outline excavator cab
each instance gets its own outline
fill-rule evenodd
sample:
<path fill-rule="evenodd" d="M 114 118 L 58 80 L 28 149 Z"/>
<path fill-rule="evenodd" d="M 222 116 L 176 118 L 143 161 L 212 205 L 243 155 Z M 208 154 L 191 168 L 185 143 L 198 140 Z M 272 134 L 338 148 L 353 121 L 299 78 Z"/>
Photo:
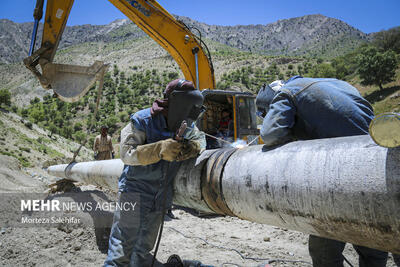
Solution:
<path fill-rule="evenodd" d="M 207 109 L 203 116 L 197 121 L 197 127 L 206 133 L 207 145 L 207 149 L 214 149 L 229 146 L 244 146 L 249 144 L 251 145 L 260 143 L 259 135 L 259 131 L 257 128 L 257 119 L 256 112 L 255 97 L 253 94 L 246 92 L 242 92 L 218 90 L 207 90 L 209 89 L 201 91 L 205 99 L 204 104 Z M 227 124 L 225 131 L 221 130 L 222 121 Z M 229 119 L 224 118 L 224 112 L 226 116 L 229 112 Z"/>

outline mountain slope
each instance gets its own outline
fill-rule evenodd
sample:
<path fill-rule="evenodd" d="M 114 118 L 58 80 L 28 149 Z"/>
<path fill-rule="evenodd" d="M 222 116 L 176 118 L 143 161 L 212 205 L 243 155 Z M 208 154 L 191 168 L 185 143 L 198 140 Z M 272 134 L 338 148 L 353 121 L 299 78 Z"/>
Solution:
<path fill-rule="evenodd" d="M 66 27 L 62 38 L 60 42 L 59 49 L 65 48 L 76 44 L 80 44 L 90 42 L 104 42 L 108 43 L 118 41 L 133 40 L 145 36 L 145 33 L 141 31 L 138 27 L 128 20 L 117 20 L 107 25 L 83 25 Z M 30 43 L 33 23 L 16 23 L 6 19 L 0 19 L 0 63 L 9 63 L 21 61 L 27 55 Z M 39 25 L 36 47 L 37 49 L 40 45 L 39 40 L 41 40 L 43 25 Z"/>
<path fill-rule="evenodd" d="M 202 37 L 245 51 L 271 55 L 300 56 L 304 55 L 317 56 L 334 56 L 341 55 L 356 47 L 361 43 L 369 40 L 368 35 L 350 26 L 342 21 L 320 15 L 309 15 L 301 17 L 281 20 L 267 25 L 248 25 L 226 26 L 209 25 L 204 23 L 198 22 L 186 17 L 175 16 L 189 26 L 197 28 L 202 32 Z M 115 21 L 107 25 L 83 25 L 67 27 L 60 43 L 60 48 L 65 48 L 72 45 L 90 42 L 120 42 L 136 39 L 147 35 L 129 20 L 125 19 Z M 20 61 L 27 55 L 33 23 L 15 23 L 9 20 L 4 19 L 0 21 L 0 63 L 8 63 Z M 42 24 L 38 32 L 38 40 L 41 39 Z"/>
<path fill-rule="evenodd" d="M 304 55 L 317 56 L 334 56 L 341 55 L 358 46 L 359 44 L 368 40 L 368 35 L 360 31 L 340 20 L 320 15 L 309 15 L 301 17 L 281 20 L 274 23 L 263 25 L 249 25 L 223 26 L 209 25 L 197 22 L 186 17 L 176 17 L 180 20 L 189 25 L 199 29 L 205 37 L 242 50 L 271 55 L 300 56 Z"/>

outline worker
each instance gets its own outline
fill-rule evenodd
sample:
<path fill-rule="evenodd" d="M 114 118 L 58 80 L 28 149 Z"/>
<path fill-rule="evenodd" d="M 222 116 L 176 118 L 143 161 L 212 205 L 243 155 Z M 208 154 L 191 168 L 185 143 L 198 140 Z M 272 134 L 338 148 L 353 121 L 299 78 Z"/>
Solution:
<path fill-rule="evenodd" d="M 295 76 L 286 81 L 276 81 L 260 89 L 256 99 L 257 115 L 264 119 L 260 133 L 266 146 L 271 147 L 292 141 L 368 134 L 368 127 L 374 115 L 372 107 L 359 93 L 356 88 L 346 82 L 335 79 L 311 78 L 304 78 L 300 76 Z M 342 252 L 345 246 L 344 242 L 329 239 L 310 235 L 309 240 L 309 251 L 314 267 L 343 267 L 344 258 Z M 386 266 L 388 253 L 356 245 L 353 245 L 359 256 L 359 262 L 361 267 L 372 266 L 377 267 Z"/>
<path fill-rule="evenodd" d="M 94 152 L 94 158 L 97 160 L 107 160 L 113 158 L 115 154 L 113 146 L 111 137 L 108 134 L 108 127 L 104 125 L 100 128 L 101 134 L 95 137 L 93 148 Z"/>
<path fill-rule="evenodd" d="M 221 113 L 221 118 L 219 122 L 218 135 L 218 137 L 224 137 L 222 138 L 232 137 L 233 135 L 233 120 L 232 120 L 230 111 L 228 109 L 224 109 Z"/>
<path fill-rule="evenodd" d="M 180 165 L 181 161 L 196 157 L 204 150 L 206 146 L 204 133 L 198 130 L 194 122 L 204 110 L 203 104 L 203 97 L 200 91 L 195 88 L 192 82 L 182 79 L 177 79 L 169 83 L 164 92 L 164 99 L 154 101 L 151 108 L 141 110 L 132 115 L 130 123 L 121 131 L 121 159 L 124 164 L 123 172 L 119 179 L 119 188 L 120 200 L 128 194 L 138 194 L 139 200 L 134 213 L 123 213 L 117 210 L 114 215 L 114 219 L 110 236 L 108 255 L 104 266 L 151 266 L 152 258 L 150 252 L 154 246 L 159 228 L 163 219 L 163 211 L 171 208 L 173 191 L 173 180 Z M 188 127 L 183 134 L 184 142 L 175 140 L 174 136 L 182 130 L 182 121 L 186 121 Z M 155 266 L 163 266 L 157 261 Z"/>
<path fill-rule="evenodd" d="M 218 126 L 217 132 L 215 136 L 218 137 L 214 140 L 208 142 L 208 148 L 219 148 L 224 147 L 227 143 L 222 140 L 233 141 L 233 121 L 229 109 L 223 109 L 221 113 L 221 117 L 219 121 Z"/>

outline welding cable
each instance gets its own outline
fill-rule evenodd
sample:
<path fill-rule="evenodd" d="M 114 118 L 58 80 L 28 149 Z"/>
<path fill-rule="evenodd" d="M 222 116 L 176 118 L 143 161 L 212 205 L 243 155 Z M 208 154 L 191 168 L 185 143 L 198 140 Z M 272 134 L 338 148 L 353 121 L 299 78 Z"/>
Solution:
<path fill-rule="evenodd" d="M 350 267 L 354 267 L 347 258 L 343 255 L 344 261 L 348 264 L 349 264 Z"/>
<path fill-rule="evenodd" d="M 229 265 L 232 265 L 238 267 L 243 267 L 243 266 L 238 264 L 227 262 L 226 263 L 222 263 L 221 266 L 222 267 Z"/>
<path fill-rule="evenodd" d="M 216 245 L 209 242 L 205 239 L 200 237 L 194 237 L 185 235 L 185 234 L 178 230 L 172 227 L 166 227 L 180 234 L 184 237 L 190 239 L 198 239 L 211 246 L 217 248 L 224 250 L 236 252 L 243 260 L 264 261 L 266 262 L 264 263 L 284 262 L 298 263 L 302 263 L 307 264 L 312 266 L 312 263 L 306 261 L 298 260 L 277 259 L 255 258 L 257 257 L 247 257 L 245 256 L 236 249 L 224 247 L 225 246 Z M 227 264 L 229 263 L 225 263 L 223 264 Z"/>
<path fill-rule="evenodd" d="M 163 194 L 162 211 L 161 222 L 159 228 L 158 236 L 152 260 L 151 267 L 153 267 L 156 259 L 156 257 L 159 247 L 163 231 L 165 217 L 167 206 L 166 208 L 167 197 L 168 181 L 169 175 L 168 177 L 169 169 L 169 165 L 168 162 L 166 166 L 165 164 L 163 167 L 163 175 L 164 183 L 163 190 L 164 190 Z"/>

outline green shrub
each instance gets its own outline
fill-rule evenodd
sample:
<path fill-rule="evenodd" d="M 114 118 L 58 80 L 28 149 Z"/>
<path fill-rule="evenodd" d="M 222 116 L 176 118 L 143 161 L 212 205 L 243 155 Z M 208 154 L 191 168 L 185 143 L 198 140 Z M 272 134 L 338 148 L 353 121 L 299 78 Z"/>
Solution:
<path fill-rule="evenodd" d="M 27 128 L 32 129 L 33 126 L 31 122 L 30 121 L 26 121 L 24 124 Z"/>
<path fill-rule="evenodd" d="M 5 105 L 3 106 L 10 107 L 11 105 L 11 92 L 10 94 L 9 90 L 5 89 L 1 89 L 0 92 L 0 106 Z"/>
<path fill-rule="evenodd" d="M 32 150 L 28 147 L 19 147 L 20 150 L 30 153 L 31 151 Z"/>

